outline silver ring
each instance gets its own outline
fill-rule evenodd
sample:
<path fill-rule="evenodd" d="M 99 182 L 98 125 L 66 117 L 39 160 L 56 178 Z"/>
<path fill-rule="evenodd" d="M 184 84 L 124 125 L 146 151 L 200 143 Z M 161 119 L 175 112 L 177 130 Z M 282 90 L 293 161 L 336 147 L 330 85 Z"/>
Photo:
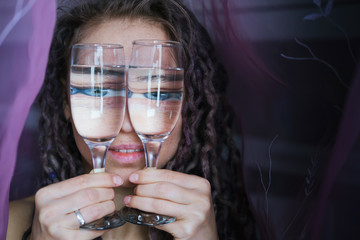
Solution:
<path fill-rule="evenodd" d="M 80 227 L 86 224 L 84 219 L 81 213 L 80 214 L 80 209 L 79 209 L 75 211 L 74 212 L 78 221 L 80 225 Z"/>

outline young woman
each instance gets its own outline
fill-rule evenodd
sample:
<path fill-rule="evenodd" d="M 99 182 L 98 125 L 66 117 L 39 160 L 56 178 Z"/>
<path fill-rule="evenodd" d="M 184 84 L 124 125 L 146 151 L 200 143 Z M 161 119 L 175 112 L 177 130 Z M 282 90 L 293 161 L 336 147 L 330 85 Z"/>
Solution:
<path fill-rule="evenodd" d="M 232 141 L 231 132 L 231 118 L 225 103 L 225 88 L 227 76 L 217 58 L 208 34 L 198 22 L 193 14 L 178 0 L 100 0 L 96 1 L 80 1 L 60 9 L 49 57 L 45 81 L 39 96 L 42 111 L 40 144 L 45 176 L 44 185 L 33 197 L 13 203 L 10 207 L 9 238 L 15 234 L 24 235 L 23 239 L 92 239 L 100 237 L 106 239 L 254 239 L 254 225 L 242 184 L 240 167 L 240 155 Z M 107 173 L 89 174 L 91 167 L 91 158 L 88 148 L 72 124 L 67 92 L 69 77 L 69 63 L 71 46 L 76 43 L 111 43 L 124 45 L 126 62 L 128 63 L 131 51 L 131 43 L 137 39 L 175 40 L 182 43 L 186 52 L 185 81 L 185 96 L 181 118 L 162 148 L 157 170 L 144 170 L 145 163 L 142 145 L 133 128 L 127 113 L 120 132 L 110 147 L 106 165 Z M 79 222 L 74 212 L 78 209 L 86 222 L 91 222 L 114 211 L 116 205 L 118 209 L 125 205 L 142 210 L 177 217 L 175 222 L 153 228 L 127 224 L 113 230 L 99 231 L 79 230 Z M 126 153 L 118 154 L 119 149 L 127 150 Z"/>

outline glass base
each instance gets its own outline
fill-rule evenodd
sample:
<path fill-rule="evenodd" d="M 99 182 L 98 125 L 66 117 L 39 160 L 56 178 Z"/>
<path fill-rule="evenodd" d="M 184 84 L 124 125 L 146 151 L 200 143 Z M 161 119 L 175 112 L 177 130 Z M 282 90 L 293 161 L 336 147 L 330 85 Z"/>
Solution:
<path fill-rule="evenodd" d="M 86 224 L 80 227 L 81 229 L 96 230 L 104 230 L 116 228 L 121 226 L 125 224 L 126 222 L 120 217 L 118 212 L 115 212 L 113 215 L 107 216 L 103 218 L 97 220 Z"/>
<path fill-rule="evenodd" d="M 159 215 L 158 214 L 141 211 L 137 209 L 125 207 L 120 210 L 120 215 L 123 220 L 127 222 L 139 225 L 151 226 L 162 225 L 174 222 L 176 219 L 175 217 Z"/>

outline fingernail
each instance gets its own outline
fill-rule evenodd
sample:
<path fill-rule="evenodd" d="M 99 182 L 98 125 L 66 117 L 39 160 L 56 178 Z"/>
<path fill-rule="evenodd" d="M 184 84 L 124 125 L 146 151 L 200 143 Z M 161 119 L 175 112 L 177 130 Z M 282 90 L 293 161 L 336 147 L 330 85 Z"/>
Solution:
<path fill-rule="evenodd" d="M 125 205 L 128 205 L 130 203 L 131 197 L 129 196 L 125 196 L 127 197 L 124 197 L 123 201 Z"/>
<path fill-rule="evenodd" d="M 137 182 L 139 177 L 138 174 L 134 173 L 130 175 L 129 180 L 132 182 Z"/>
<path fill-rule="evenodd" d="M 113 181 L 115 185 L 119 185 L 123 184 L 123 180 L 118 176 L 114 176 L 113 179 Z"/>

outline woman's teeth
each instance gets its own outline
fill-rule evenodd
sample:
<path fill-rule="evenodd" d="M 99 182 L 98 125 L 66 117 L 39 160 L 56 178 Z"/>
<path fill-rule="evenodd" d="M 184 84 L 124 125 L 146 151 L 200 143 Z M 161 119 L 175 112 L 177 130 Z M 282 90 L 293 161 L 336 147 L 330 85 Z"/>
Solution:
<path fill-rule="evenodd" d="M 141 149 L 112 149 L 112 151 L 123 153 L 129 153 L 140 152 L 143 150 Z"/>

